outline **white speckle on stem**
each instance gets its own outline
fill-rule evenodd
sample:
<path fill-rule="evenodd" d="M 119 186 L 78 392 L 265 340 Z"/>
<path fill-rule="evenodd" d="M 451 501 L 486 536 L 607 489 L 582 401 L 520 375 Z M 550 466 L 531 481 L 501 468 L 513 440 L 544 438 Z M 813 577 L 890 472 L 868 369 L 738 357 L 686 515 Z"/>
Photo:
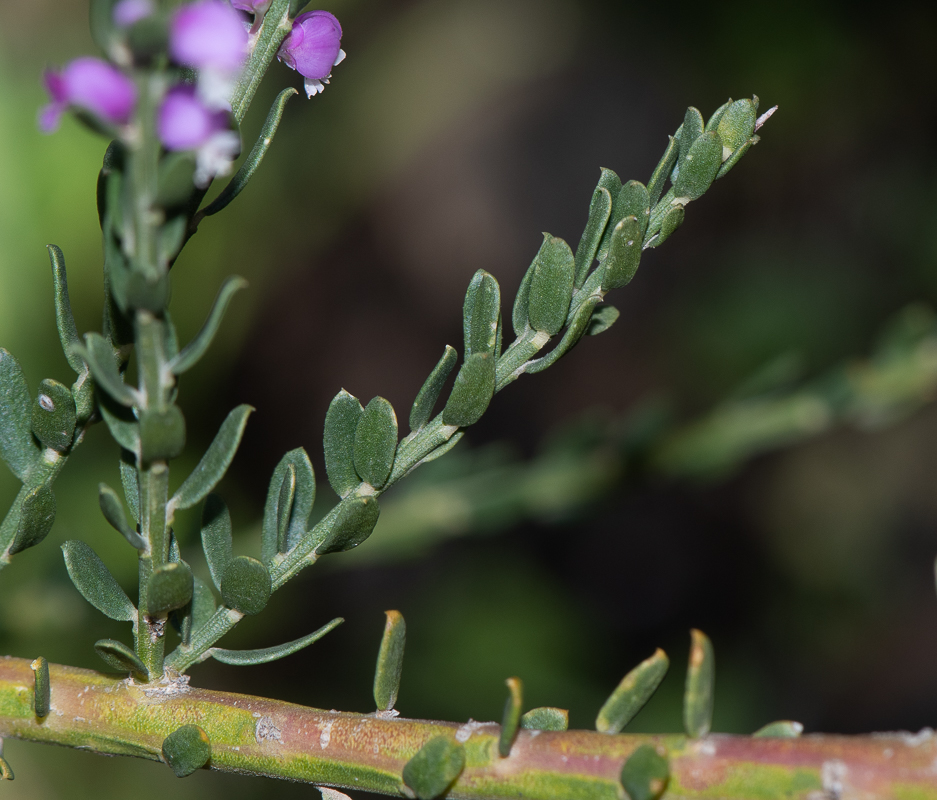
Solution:
<path fill-rule="evenodd" d="M 280 742 L 282 738 L 280 729 L 274 723 L 273 719 L 268 716 L 263 716 L 257 721 L 255 729 L 255 738 L 258 743 L 266 741 L 275 741 Z"/>
<path fill-rule="evenodd" d="M 330 720 L 322 729 L 320 733 L 319 742 L 320 748 L 323 749 L 327 748 L 330 742 L 331 732 L 334 722 Z"/>
<path fill-rule="evenodd" d="M 848 773 L 848 769 L 845 763 L 839 760 L 830 760 L 823 763 L 821 767 L 821 784 L 826 797 L 830 800 L 838 800 L 842 797 L 844 789 L 844 783 Z"/>
<path fill-rule="evenodd" d="M 471 737 L 474 732 L 485 725 L 486 723 L 476 721 L 470 718 L 466 723 L 459 727 L 455 735 L 456 740 L 461 743 L 465 743 Z"/>

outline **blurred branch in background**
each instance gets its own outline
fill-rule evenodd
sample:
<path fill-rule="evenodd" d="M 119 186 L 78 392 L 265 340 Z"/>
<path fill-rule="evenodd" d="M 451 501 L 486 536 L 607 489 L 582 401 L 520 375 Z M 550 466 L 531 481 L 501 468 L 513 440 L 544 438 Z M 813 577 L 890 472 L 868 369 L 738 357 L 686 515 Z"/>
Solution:
<path fill-rule="evenodd" d="M 927 306 L 912 305 L 902 311 L 880 334 L 869 358 L 851 359 L 817 377 L 803 380 L 798 357 L 792 353 L 771 361 L 709 412 L 690 422 L 676 421 L 665 400 L 650 400 L 623 417 L 602 420 L 593 415 L 582 417 L 553 436 L 534 459 L 525 460 L 501 443 L 453 453 L 447 460 L 430 465 L 387 499 L 377 531 L 368 547 L 355 552 L 349 560 L 368 561 L 411 556 L 440 540 L 451 537 L 508 530 L 525 521 L 564 522 L 589 513 L 597 501 L 651 479 L 714 481 L 730 476 L 752 458 L 814 438 L 843 425 L 866 431 L 892 425 L 932 402 L 937 392 L 937 318 Z"/>

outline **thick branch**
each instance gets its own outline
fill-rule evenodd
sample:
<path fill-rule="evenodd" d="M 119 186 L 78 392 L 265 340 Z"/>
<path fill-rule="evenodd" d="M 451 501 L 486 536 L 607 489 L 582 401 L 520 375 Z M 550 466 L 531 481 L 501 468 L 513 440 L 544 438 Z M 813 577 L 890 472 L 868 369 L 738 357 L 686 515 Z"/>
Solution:
<path fill-rule="evenodd" d="M 466 767 L 448 795 L 455 798 L 540 798 L 544 800 L 620 800 L 625 796 L 617 777 L 626 758 L 640 743 L 661 743 L 670 751 L 672 774 L 667 797 L 788 798 L 912 797 L 937 799 L 937 740 L 929 730 L 915 736 L 900 733 L 855 737 L 812 735 L 793 740 L 714 735 L 696 741 L 680 736 L 609 735 L 586 731 L 552 732 L 520 731 L 508 758 L 498 757 L 499 726 L 494 723 L 445 723 L 323 711 L 272 700 L 189 688 L 184 680 L 156 685 L 138 685 L 96 672 L 51 665 L 51 713 L 40 722 L 33 714 L 33 675 L 27 659 L 0 658 L 0 735 L 89 749 L 100 753 L 130 755 L 159 761 L 163 738 L 183 724 L 201 725 L 212 741 L 209 768 L 400 795 L 402 767 L 428 739 L 441 734 L 465 743 Z"/>

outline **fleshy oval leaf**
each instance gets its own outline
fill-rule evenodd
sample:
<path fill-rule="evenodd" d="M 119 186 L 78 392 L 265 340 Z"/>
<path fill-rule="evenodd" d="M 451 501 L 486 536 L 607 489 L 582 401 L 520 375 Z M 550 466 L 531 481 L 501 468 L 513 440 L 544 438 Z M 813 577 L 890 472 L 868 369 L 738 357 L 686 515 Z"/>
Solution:
<path fill-rule="evenodd" d="M 248 615 L 258 614 L 265 607 L 272 593 L 272 582 L 269 570 L 259 561 L 247 556 L 238 556 L 230 561 L 224 571 L 221 584 L 222 599 L 227 606 Z"/>
<path fill-rule="evenodd" d="M 36 717 L 43 718 L 49 714 L 51 694 L 49 668 L 47 660 L 40 656 L 31 662 L 30 667 L 34 674 L 34 709 Z"/>
<path fill-rule="evenodd" d="M 137 677 L 147 680 L 149 675 L 147 668 L 132 649 L 119 641 L 108 639 L 103 639 L 95 642 L 94 649 L 98 656 L 110 667 L 116 671 L 124 673 L 130 673 Z"/>
<path fill-rule="evenodd" d="M 127 595 L 101 560 L 90 546 L 79 540 L 69 540 L 62 545 L 67 571 L 74 585 L 86 600 L 104 614 L 114 620 L 129 622 L 135 620 L 137 611 Z"/>
<path fill-rule="evenodd" d="M 496 363 L 494 358 L 486 353 L 476 353 L 467 357 L 456 378 L 451 392 L 443 411 L 443 422 L 447 425 L 466 426 L 471 425 L 478 421 L 487 409 L 493 396 L 496 378 Z"/>
<path fill-rule="evenodd" d="M 354 463 L 355 431 L 364 410 L 357 398 L 343 389 L 332 400 L 326 415 L 323 440 L 326 471 L 330 484 L 338 496 L 344 499 L 360 482 Z"/>
<path fill-rule="evenodd" d="M 718 133 L 712 131 L 703 134 L 693 143 L 685 160 L 681 160 L 680 173 L 674 182 L 673 190 L 675 197 L 695 200 L 703 195 L 715 179 L 723 159 L 723 145 Z"/>
<path fill-rule="evenodd" d="M 335 520 L 322 541 L 316 548 L 316 552 L 320 555 L 353 549 L 370 536 L 377 522 L 380 512 L 378 500 L 372 496 L 354 496 L 343 501 Z"/>
<path fill-rule="evenodd" d="M 550 731 L 564 731 L 568 729 L 568 710 L 552 707 L 538 707 L 531 710 L 522 715 L 520 722 L 521 727 L 526 729 Z"/>
<path fill-rule="evenodd" d="M 39 457 L 40 452 L 34 443 L 31 433 L 31 396 L 19 362 L 6 350 L 0 347 L 0 458 L 4 461 L 19 480 L 25 481 L 29 470 Z"/>
<path fill-rule="evenodd" d="M 62 453 L 70 449 L 77 419 L 75 401 L 68 387 L 52 379 L 45 379 L 40 384 L 36 399 L 32 405 L 31 422 L 32 432 L 42 445 Z"/>
<path fill-rule="evenodd" d="M 211 756 L 211 743 L 208 735 L 199 725 L 189 724 L 177 729 L 164 739 L 161 750 L 163 759 L 171 768 L 176 776 L 181 778 L 190 775 L 207 764 Z"/>
<path fill-rule="evenodd" d="M 387 711 L 393 709 L 397 699 L 402 669 L 406 635 L 406 623 L 401 613 L 395 610 L 385 611 L 386 622 L 377 660 L 373 690 L 374 699 L 378 710 Z"/>
<path fill-rule="evenodd" d="M 444 794 L 460 775 L 465 765 L 465 752 L 463 746 L 444 736 L 440 736 L 429 740 L 405 765 L 402 772 L 403 781 L 413 792 L 419 800 L 434 800 Z"/>
<path fill-rule="evenodd" d="M 608 253 L 605 263 L 606 268 L 602 283 L 603 291 L 625 286 L 632 280 L 638 268 L 642 252 L 643 228 L 647 225 L 633 216 L 626 216 L 614 228 Z"/>
<path fill-rule="evenodd" d="M 56 511 L 56 500 L 52 489 L 47 483 L 28 492 L 20 504 L 19 515 L 14 535 L 8 549 L 9 555 L 13 555 L 38 544 L 43 541 L 50 531 L 54 522 Z"/>
<path fill-rule="evenodd" d="M 457 351 L 447 344 L 444 353 L 421 388 L 413 404 L 409 419 L 409 424 L 412 431 L 419 430 L 428 422 L 446 381 L 457 363 L 458 357 Z"/>
<path fill-rule="evenodd" d="M 465 354 L 466 358 L 474 353 L 494 353 L 497 339 L 498 324 L 500 315 L 500 289 L 495 277 L 483 270 L 478 270 L 473 277 L 466 292 L 463 309 L 463 329 Z"/>
<path fill-rule="evenodd" d="M 538 255 L 537 263 L 531 282 L 528 301 L 528 318 L 530 326 L 538 331 L 546 331 L 551 337 L 560 331 L 565 323 L 571 300 L 576 270 L 575 258 L 568 244 L 559 238 L 544 233 L 544 242 Z"/>
<path fill-rule="evenodd" d="M 306 451 L 301 447 L 286 453 L 275 469 L 268 488 L 262 527 L 262 540 L 261 560 L 265 563 L 270 563 L 277 553 L 288 551 L 305 536 L 309 518 L 316 498 L 316 482 L 313 467 Z M 292 469 L 292 487 L 290 508 L 283 508 L 284 501 L 290 498 L 282 494 L 284 482 Z M 285 540 L 280 539 L 281 525 L 285 525 Z"/>
<path fill-rule="evenodd" d="M 356 428 L 354 446 L 354 459 L 356 472 L 362 480 L 376 488 L 382 488 L 388 479 L 392 468 L 397 445 L 398 429 L 396 415 L 390 402 L 381 397 L 375 397 L 367 404 Z"/>
<path fill-rule="evenodd" d="M 637 748 L 625 762 L 620 775 L 620 780 L 630 800 L 656 800 L 662 796 L 668 785 L 670 773 L 669 762 L 663 747 L 644 744 Z"/>
<path fill-rule="evenodd" d="M 592 197 L 587 222 L 575 254 L 576 271 L 575 276 L 575 288 L 581 287 L 591 267 L 595 260 L 608 223 L 611 216 L 613 199 L 608 189 L 602 186 L 597 186 Z"/>
<path fill-rule="evenodd" d="M 147 614 L 152 615 L 157 615 L 181 608 L 189 603 L 192 597 L 194 580 L 191 570 L 186 564 L 181 562 L 163 564 L 154 570 L 149 579 L 146 595 L 147 605 Z"/>
<path fill-rule="evenodd" d="M 232 547 L 233 547 L 232 526 L 229 510 L 221 497 L 216 494 L 209 494 L 203 508 L 201 531 L 202 546 L 213 582 L 220 591 L 224 572 L 233 558 Z"/>

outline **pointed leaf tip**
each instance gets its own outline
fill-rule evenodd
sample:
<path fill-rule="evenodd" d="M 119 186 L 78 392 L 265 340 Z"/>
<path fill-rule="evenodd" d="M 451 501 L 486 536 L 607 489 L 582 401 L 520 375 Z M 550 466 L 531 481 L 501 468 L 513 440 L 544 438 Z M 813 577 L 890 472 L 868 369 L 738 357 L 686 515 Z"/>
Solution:
<path fill-rule="evenodd" d="M 406 624 L 403 616 L 398 610 L 386 611 L 386 623 L 379 651 L 375 673 L 373 692 L 377 710 L 388 711 L 393 709 L 397 699 L 402 669 L 406 635 Z"/>
<path fill-rule="evenodd" d="M 707 636 L 694 628 L 691 632 L 691 644 L 684 699 L 684 723 L 687 734 L 695 738 L 706 736 L 711 729 L 714 695 L 714 655 L 712 645 Z"/>
<path fill-rule="evenodd" d="M 506 680 L 506 684 L 509 690 L 504 709 L 498 747 L 500 757 L 505 758 L 510 755 L 512 745 L 516 736 L 521 715 L 523 700 L 523 683 L 519 678 L 513 677 Z"/>
<path fill-rule="evenodd" d="M 669 667 L 669 660 L 664 651 L 658 648 L 654 654 L 629 672 L 615 689 L 599 712 L 596 721 L 596 730 L 602 733 L 615 734 L 620 732 L 644 706 L 659 686 Z"/>

